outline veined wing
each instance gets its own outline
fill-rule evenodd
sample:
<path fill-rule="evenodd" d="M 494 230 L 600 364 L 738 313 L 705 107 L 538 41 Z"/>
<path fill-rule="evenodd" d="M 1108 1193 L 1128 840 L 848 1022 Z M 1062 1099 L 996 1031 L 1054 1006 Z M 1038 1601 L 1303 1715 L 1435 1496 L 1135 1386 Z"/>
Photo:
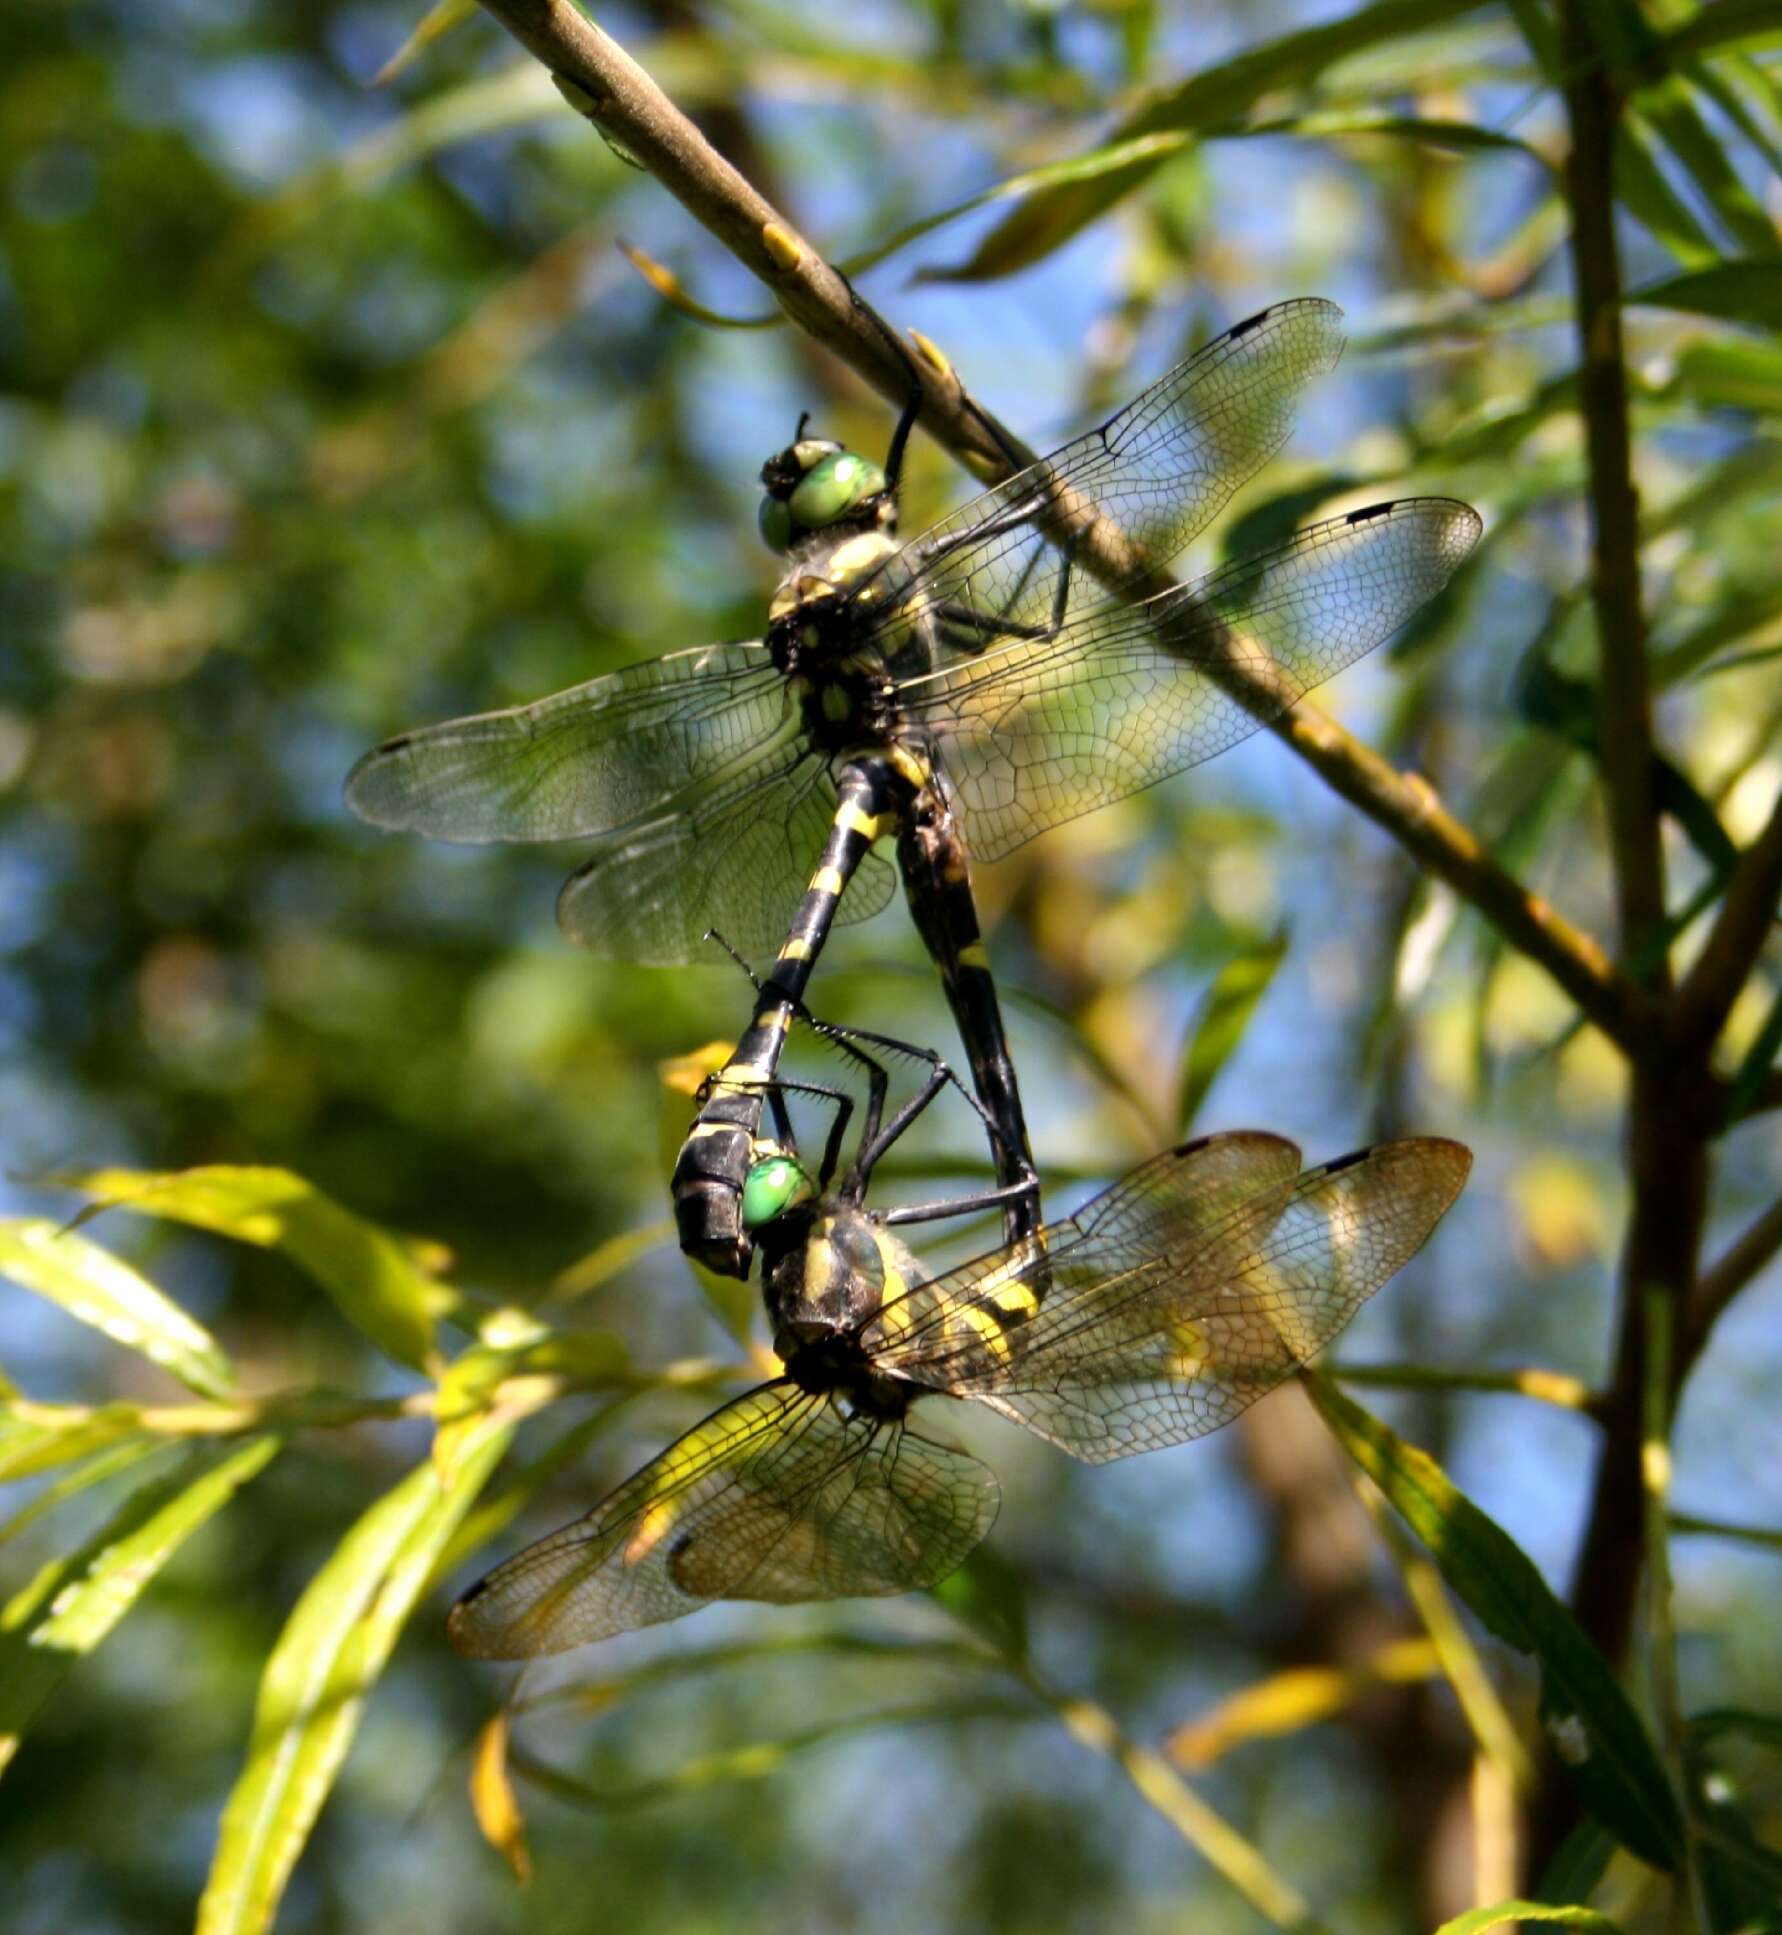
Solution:
<path fill-rule="evenodd" d="M 1387 639 L 1445 584 L 1479 537 L 1481 522 L 1469 506 L 1448 499 L 1405 499 L 1307 526 L 1286 543 L 1138 605 L 1098 605 L 1046 640 L 1009 641 L 899 687 L 906 714 L 936 736 L 966 818 L 974 852 L 994 860 L 1043 830 L 1127 796 L 1226 750 L 1290 708 L 1301 696 Z"/>
<path fill-rule="evenodd" d="M 679 1616 L 721 1597 L 781 1603 L 897 1593 L 935 1583 L 954 1568 L 991 1527 L 999 1498 L 993 1474 L 974 1458 L 921 1438 L 902 1424 L 843 1420 L 827 1401 L 781 1379 L 737 1398 L 696 1426 L 578 1522 L 536 1543 L 494 1570 L 456 1602 L 447 1624 L 453 1646 L 473 1658 L 518 1659 L 547 1654 Z"/>
<path fill-rule="evenodd" d="M 796 741 L 757 756 L 745 771 L 711 787 L 682 810 L 622 829 L 601 841 L 595 853 L 566 883 L 557 901 L 559 925 L 568 938 L 608 957 L 652 966 L 721 959 L 703 936 L 714 929 L 746 958 L 761 959 L 777 950 L 821 851 L 837 806 L 836 789 L 824 761 Z M 862 858 L 834 913 L 837 924 L 865 919 L 883 908 L 895 888 L 895 870 L 870 850 Z"/>
<path fill-rule="evenodd" d="M 1064 556 L 1059 543 L 1100 515 L 1117 525 L 1132 554 L 1127 579 L 1168 564 L 1287 440 L 1302 390 L 1333 367 L 1342 351 L 1341 311 L 1332 303 L 1311 298 L 1278 304 L 1238 324 L 1162 377 L 1112 418 L 953 512 L 907 546 L 903 557 L 916 573 L 918 602 L 966 608 L 990 624 L 1047 625 L 1055 615 Z M 1101 603 L 1113 587 L 1078 570 L 1072 577 L 1065 611 Z M 962 641 L 968 650 L 983 642 L 967 633 Z"/>
<path fill-rule="evenodd" d="M 1464 1184 L 1472 1159 L 1462 1144 L 1436 1138 L 1384 1143 L 1283 1181 L 1257 1157 L 1251 1189 L 1225 1146 L 1236 1138 L 1216 1137 L 1148 1163 L 1062 1225 L 1048 1227 L 1045 1253 L 1022 1258 L 1012 1273 L 1000 1257 L 981 1259 L 910 1293 L 913 1321 L 898 1326 L 894 1306 L 877 1367 L 918 1384 L 978 1399 L 1087 1462 L 1101 1462 L 1190 1439 L 1219 1428 L 1314 1355 L 1421 1246 Z M 1044 1297 L 1019 1310 L 1019 1286 L 1042 1281 Z M 1195 1179 L 1210 1166 L 1219 1184 L 1203 1194 Z M 1134 1228 L 1144 1228 L 1147 1253 L 1134 1262 Z"/>
<path fill-rule="evenodd" d="M 346 779 L 346 802 L 358 817 L 381 827 L 466 843 L 567 839 L 602 834 L 693 801 L 701 789 L 738 776 L 801 731 L 795 706 L 764 645 L 747 643 L 699 647 L 629 667 L 526 705 L 444 722 L 399 735 L 364 756 Z"/>

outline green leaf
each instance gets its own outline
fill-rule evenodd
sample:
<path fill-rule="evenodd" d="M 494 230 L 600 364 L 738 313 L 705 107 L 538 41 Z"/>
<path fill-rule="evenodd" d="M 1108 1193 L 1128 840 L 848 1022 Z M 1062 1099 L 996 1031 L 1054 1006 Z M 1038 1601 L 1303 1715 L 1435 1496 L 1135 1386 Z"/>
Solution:
<path fill-rule="evenodd" d="M 1721 258 L 1722 251 L 1690 207 L 1676 194 L 1653 150 L 1655 137 L 1640 119 L 1629 111 L 1617 122 L 1614 152 L 1615 189 L 1618 200 L 1675 259 L 1687 266 L 1705 266 Z"/>
<path fill-rule="evenodd" d="M 227 1356 L 209 1333 L 130 1266 L 86 1237 L 46 1219 L 8 1219 L 0 1222 L 0 1274 L 60 1306 L 74 1317 L 146 1357 L 200 1395 L 226 1399 L 235 1393 L 235 1372 Z"/>
<path fill-rule="evenodd" d="M 1448 1583 L 1492 1633 L 1539 1662 L 1542 1675 L 1542 1718 L 1559 1759 L 1577 1783 L 1586 1807 L 1635 1854 L 1668 1871 L 1682 1858 L 1682 1826 L 1677 1802 L 1645 1727 L 1601 1654 L 1541 1578 L 1536 1567 L 1502 1529 L 1459 1491 L 1430 1456 L 1407 1443 L 1314 1372 L 1302 1378 L 1327 1423 L 1353 1461 L 1378 1485 L 1413 1534 L 1428 1549 Z"/>
<path fill-rule="evenodd" d="M 1674 63 L 1737 43 L 1782 37 L 1782 0 L 1711 0 L 1664 38 L 1665 55 Z"/>
<path fill-rule="evenodd" d="M 1627 296 L 1630 303 L 1687 311 L 1769 329 L 1782 329 L 1782 259 L 1738 258 L 1649 284 Z"/>
<path fill-rule="evenodd" d="M 302 1177 L 278 1168 L 215 1166 L 174 1172 L 96 1171 L 59 1179 L 102 1198 L 84 1216 L 112 1207 L 180 1222 L 284 1254 L 319 1283 L 346 1318 L 390 1356 L 417 1369 L 427 1369 L 432 1354 L 434 1317 L 454 1307 L 454 1294 L 427 1272 L 423 1262 L 437 1262 L 445 1253 L 399 1236 L 346 1210 Z"/>
<path fill-rule="evenodd" d="M 1177 1106 L 1178 1137 L 1187 1135 L 1206 1095 L 1223 1066 L 1240 1043 L 1259 1004 L 1271 984 L 1288 946 L 1284 929 L 1271 938 L 1233 956 L 1217 973 L 1197 1008 L 1182 1056 Z"/>
<path fill-rule="evenodd" d="M 1681 76 L 1669 75 L 1655 85 L 1645 86 L 1637 95 L 1637 111 L 1644 116 L 1682 167 L 1727 234 L 1745 251 L 1774 256 L 1778 248 L 1774 226 L 1732 165 L 1724 138 L 1709 128 L 1696 107 L 1691 88 Z"/>
<path fill-rule="evenodd" d="M 414 63 L 431 44 L 477 14 L 477 0 L 436 0 L 434 4 L 401 45 L 382 66 L 374 78 L 374 85 L 385 85 Z"/>
<path fill-rule="evenodd" d="M 1726 408 L 1774 416 L 1782 415 L 1782 356 L 1771 343 L 1729 339 L 1692 343 L 1679 354 L 1671 388 L 1703 408 Z"/>
<path fill-rule="evenodd" d="M 67 1500 L 122 1473 L 157 1452 L 167 1449 L 165 1442 L 145 1436 L 117 1441 L 94 1455 L 85 1464 L 42 1489 L 0 1526 L 0 1546 L 9 1542 Z"/>
<path fill-rule="evenodd" d="M 1587 1897 L 1598 1885 L 1617 1851 L 1618 1843 L 1598 1822 L 1586 1815 L 1568 1835 L 1548 1863 L 1539 1880 L 1537 1898 L 1546 1903 L 1563 1904 Z"/>
<path fill-rule="evenodd" d="M 353 1739 L 362 1709 L 441 1550 L 510 1442 L 512 1423 L 491 1413 L 465 1427 L 445 1477 L 435 1456 L 419 1466 L 361 1517 L 307 1587 L 284 1628 L 263 1674 L 245 1767 L 226 1805 L 210 1875 L 198 1910 L 197 1935 L 255 1935 L 271 1925 L 288 1878 Z"/>
<path fill-rule="evenodd" d="M 1578 1904 L 1557 1905 L 1528 1900 L 1511 1899 L 1489 1906 L 1475 1908 L 1442 1924 L 1435 1935 L 1479 1935 L 1483 1931 L 1508 1923 L 1531 1922 L 1557 1923 L 1589 1931 L 1594 1935 L 1620 1935 L 1618 1925 L 1599 1912 Z"/>
<path fill-rule="evenodd" d="M 207 1447 L 190 1451 L 170 1473 L 135 1490 L 97 1533 L 70 1557 L 50 1564 L 0 1612 L 0 1771 L 10 1764 L 26 1727 L 79 1659 L 90 1652 L 111 1632 L 178 1547 L 266 1465 L 279 1448 L 279 1439 L 266 1435 L 226 1449 Z"/>
<path fill-rule="evenodd" d="M 1282 89 L 1307 87 L 1340 61 L 1381 44 L 1441 27 L 1478 9 L 1484 0 L 1376 0 L 1347 17 L 1277 37 L 1196 73 L 1188 81 L 1156 97 L 1116 127 L 1098 152 L 1116 151 L 1158 135 L 1195 136 L 1234 132 L 1235 123 L 1264 97 Z M 985 237 L 966 265 L 931 273 L 931 279 L 976 280 L 1013 273 L 1052 253 L 1145 182 L 1180 149 L 1172 143 L 1146 156 L 1138 154 L 1124 166 L 1084 182 L 1065 182 L 1033 195 Z"/>
<path fill-rule="evenodd" d="M 989 1545 L 979 1545 L 954 1572 L 932 1589 L 932 1596 L 953 1615 L 988 1640 L 1007 1660 L 1022 1661 L 1028 1656 L 1029 1636 L 1024 1590 L 1020 1575 Z"/>

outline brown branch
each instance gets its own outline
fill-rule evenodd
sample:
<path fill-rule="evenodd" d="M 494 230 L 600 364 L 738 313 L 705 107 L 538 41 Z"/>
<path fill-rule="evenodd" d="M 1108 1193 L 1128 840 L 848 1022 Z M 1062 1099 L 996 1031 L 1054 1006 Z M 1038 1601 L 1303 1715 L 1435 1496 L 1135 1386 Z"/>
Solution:
<path fill-rule="evenodd" d="M 1782 893 L 1782 795 L 1779 791 L 1768 822 L 1756 841 L 1741 855 L 1722 898 L 1719 911 L 1702 952 L 1678 988 L 1673 1027 L 1681 1051 L 1706 1054 L 1721 1031 L 1733 1005 L 1774 926 Z"/>
<path fill-rule="evenodd" d="M 1679 1338 L 1679 1372 L 1686 1372 L 1705 1345 L 1714 1325 L 1738 1294 L 1782 1251 L 1782 1197 L 1758 1216 L 1719 1259 L 1699 1276 L 1685 1308 L 1683 1332 Z"/>
<path fill-rule="evenodd" d="M 1655 792 L 1646 626 L 1641 595 L 1637 499 L 1633 480 L 1629 412 L 1620 308 L 1621 284 L 1614 220 L 1615 133 L 1620 104 L 1591 30 L 1587 0 L 1560 0 L 1561 61 L 1571 79 L 1563 92 L 1572 136 L 1566 174 L 1580 359 L 1579 393 L 1585 429 L 1592 534 L 1591 591 L 1598 636 L 1598 756 L 1604 784 L 1623 961 L 1649 960 L 1649 983 L 1660 990 L 1669 983 L 1663 950 L 1664 880 Z"/>
<path fill-rule="evenodd" d="M 1621 963 L 1647 962 L 1643 980 L 1659 1007 L 1658 1024 L 1632 1045 L 1626 1150 L 1631 1209 L 1618 1267 L 1618 1335 L 1588 1522 L 1574 1573 L 1571 1604 L 1581 1626 L 1613 1661 L 1626 1653 L 1645 1554 L 1646 1502 L 1640 1473 L 1648 1358 L 1647 1307 L 1656 1294 L 1673 1314 L 1682 1310 L 1694 1282 L 1708 1190 L 1708 1150 L 1719 1119 L 1705 1053 L 1679 1053 L 1664 940 L 1665 887 L 1654 777 L 1655 765 L 1615 227 L 1615 140 L 1621 103 L 1592 31 L 1587 0 L 1560 0 L 1559 27 L 1571 145 L 1565 175 L 1578 328 L 1591 531 L 1591 592 L 1598 637 L 1598 742 L 1617 906 Z M 1551 1759 L 1529 1841 L 1530 1872 L 1539 1873 L 1577 1819 L 1576 1795 Z M 1672 1361 L 1669 1386 L 1674 1399 L 1678 1366 Z"/>
<path fill-rule="evenodd" d="M 786 313 L 892 402 L 907 397 L 911 370 L 891 349 L 891 333 L 764 197 L 712 149 L 641 68 L 567 0 L 483 0 L 483 6 L 569 87 L 571 104 L 641 162 L 772 292 Z M 1447 812 L 1419 776 L 1401 774 L 1303 699 L 1271 729 L 1344 798 L 1364 811 L 1496 925 L 1512 945 L 1544 968 L 1607 1038 L 1631 1054 L 1650 1030 L 1650 1004 L 1590 936 L 1573 927 L 1496 863 L 1479 839 Z M 992 482 L 1010 473 L 1010 459 L 943 359 L 916 359 L 923 386 L 922 423 L 977 476 Z M 1264 716 L 1279 710 L 1265 683 L 1232 668 L 1230 687 Z M 1130 581 L 1126 590 L 1139 596 L 1165 587 L 1167 580 Z M 1111 566 L 1120 569 L 1118 540 L 1108 540 Z M 1097 566 L 1092 543 L 1081 558 L 1087 569 Z"/>

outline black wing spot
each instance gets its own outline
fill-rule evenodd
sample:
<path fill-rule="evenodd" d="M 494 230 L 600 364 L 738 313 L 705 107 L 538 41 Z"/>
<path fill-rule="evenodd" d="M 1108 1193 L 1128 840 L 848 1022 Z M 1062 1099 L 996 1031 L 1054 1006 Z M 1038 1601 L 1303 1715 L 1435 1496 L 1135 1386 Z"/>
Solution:
<path fill-rule="evenodd" d="M 1365 507 L 1346 514 L 1344 522 L 1351 526 L 1360 525 L 1391 514 L 1397 507 L 1395 503 L 1388 502 Z"/>
<path fill-rule="evenodd" d="M 1330 1161 L 1321 1166 L 1322 1173 L 1326 1176 L 1335 1175 L 1353 1166 L 1366 1161 L 1375 1154 L 1378 1145 L 1371 1145 Z"/>

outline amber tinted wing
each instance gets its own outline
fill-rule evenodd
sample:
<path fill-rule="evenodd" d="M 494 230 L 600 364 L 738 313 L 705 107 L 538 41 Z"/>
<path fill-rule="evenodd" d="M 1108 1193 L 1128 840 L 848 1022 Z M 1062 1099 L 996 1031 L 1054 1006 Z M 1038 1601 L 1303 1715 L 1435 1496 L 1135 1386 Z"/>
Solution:
<path fill-rule="evenodd" d="M 959 607 L 994 623 L 1045 624 L 1056 614 L 1064 555 L 1054 539 L 1096 513 L 1114 522 L 1133 548 L 1132 574 L 1167 565 L 1287 440 L 1301 393 L 1313 379 L 1333 367 L 1342 349 L 1341 310 L 1329 302 L 1312 299 L 1284 302 L 1241 322 L 1163 376 L 1112 418 L 953 512 L 905 548 L 923 604 Z M 1064 611 L 1100 604 L 1110 597 L 1110 585 L 1073 572 Z"/>
<path fill-rule="evenodd" d="M 1144 604 L 1102 604 L 1082 613 L 1049 639 L 1003 641 L 899 686 L 900 705 L 936 739 L 962 805 L 974 852 L 989 860 L 1002 856 L 1040 831 L 1130 795 L 1238 744 L 1313 688 L 1385 641 L 1443 586 L 1474 545 L 1482 525 L 1469 506 L 1447 499 L 1406 499 L 1312 525 L 1273 551 L 1247 558 Z M 1220 679 L 1229 665 L 1246 674 L 1247 703 Z"/>
<path fill-rule="evenodd" d="M 826 1401 L 781 1380 L 743 1395 L 696 1426 L 578 1522 L 534 1544 L 487 1575 L 452 1607 L 447 1633 L 459 1651 L 476 1658 L 517 1659 L 548 1654 L 682 1615 L 720 1597 L 781 1603 L 896 1593 L 933 1584 L 953 1569 L 990 1528 L 998 1505 L 995 1478 L 978 1460 L 920 1437 L 905 1425 L 844 1421 Z"/>
<path fill-rule="evenodd" d="M 1384 1143 L 1295 1177 L 1268 1176 L 1256 1159 L 1251 1184 L 1224 1146 L 1240 1138 L 1217 1137 L 1146 1165 L 1065 1224 L 1049 1226 L 1045 1258 L 984 1259 L 911 1292 L 912 1319 L 900 1325 L 895 1304 L 880 1317 L 880 1367 L 918 1383 L 981 1400 L 1089 1463 L 1177 1443 L 1219 1428 L 1315 1354 L 1420 1247 L 1460 1190 L 1472 1160 L 1462 1145 L 1437 1138 Z M 1044 1297 L 1021 1308 L 1020 1287 L 1043 1285 Z M 1202 1192 L 1196 1181 L 1210 1169 L 1219 1185 Z M 1134 1257 L 1133 1229 L 1143 1229 L 1144 1254 Z"/>

